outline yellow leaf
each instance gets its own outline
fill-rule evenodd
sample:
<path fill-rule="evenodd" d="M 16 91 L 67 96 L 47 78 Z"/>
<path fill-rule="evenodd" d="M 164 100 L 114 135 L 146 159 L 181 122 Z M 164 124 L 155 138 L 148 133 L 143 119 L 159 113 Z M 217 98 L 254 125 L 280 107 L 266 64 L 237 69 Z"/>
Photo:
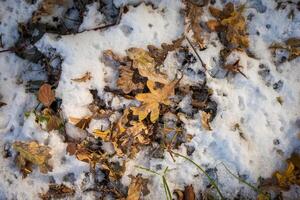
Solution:
<path fill-rule="evenodd" d="M 131 48 L 127 50 L 127 54 L 130 59 L 133 60 L 133 67 L 138 69 L 140 75 L 144 77 L 146 77 L 150 80 L 155 82 L 159 82 L 165 84 L 169 83 L 167 75 L 157 72 L 155 68 L 156 63 L 155 62 L 154 58 L 151 57 L 148 51 L 145 50 L 140 48 Z"/>
<path fill-rule="evenodd" d="M 109 130 L 102 131 L 98 129 L 95 129 L 93 132 L 95 137 L 98 137 L 102 139 L 103 141 L 108 142 L 110 138 L 111 132 L 111 130 L 107 129 Z"/>
<path fill-rule="evenodd" d="M 48 162 L 51 157 L 50 150 L 51 150 L 48 146 L 40 145 L 37 142 L 33 141 L 27 143 L 18 141 L 13 144 L 13 148 L 18 152 L 19 152 L 20 157 L 27 161 L 31 162 L 30 163 L 38 165 L 42 173 L 47 173 L 47 172 L 52 170 L 51 166 L 49 166 Z"/>
<path fill-rule="evenodd" d="M 142 195 L 143 190 L 145 190 L 147 186 L 148 180 L 141 177 L 141 175 L 137 175 L 136 177 L 132 176 L 130 176 L 131 180 L 131 182 L 129 186 L 128 193 L 126 200 L 139 200 L 141 197 L 141 193 Z"/>
<path fill-rule="evenodd" d="M 141 121 L 147 117 L 150 112 L 150 119 L 153 124 L 158 118 L 160 109 L 160 104 L 170 105 L 172 103 L 169 99 L 170 96 L 174 95 L 174 88 L 178 81 L 173 81 L 170 83 L 164 86 L 160 89 L 155 89 L 155 83 L 149 80 L 148 82 L 147 80 L 147 87 L 149 88 L 150 92 L 151 93 L 144 93 L 138 94 L 136 95 L 136 99 L 142 102 L 142 105 L 139 107 L 132 107 L 131 110 L 133 111 L 133 115 L 137 115 L 138 116 L 140 121 Z"/>

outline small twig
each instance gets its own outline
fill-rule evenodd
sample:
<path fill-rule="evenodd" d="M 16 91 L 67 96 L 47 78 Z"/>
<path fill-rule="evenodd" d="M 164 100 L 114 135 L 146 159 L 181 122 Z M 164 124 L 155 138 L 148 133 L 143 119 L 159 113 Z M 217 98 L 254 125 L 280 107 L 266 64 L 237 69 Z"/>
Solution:
<path fill-rule="evenodd" d="M 198 53 L 196 49 L 191 42 L 187 36 L 185 36 L 185 37 L 192 48 L 199 60 L 201 62 L 202 66 L 206 71 L 207 69 L 206 64 L 205 64 Z"/>

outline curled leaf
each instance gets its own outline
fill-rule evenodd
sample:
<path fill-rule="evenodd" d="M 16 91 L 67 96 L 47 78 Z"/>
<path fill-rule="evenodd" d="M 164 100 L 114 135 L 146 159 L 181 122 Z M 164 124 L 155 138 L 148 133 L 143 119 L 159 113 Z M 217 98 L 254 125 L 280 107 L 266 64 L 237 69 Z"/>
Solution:
<path fill-rule="evenodd" d="M 77 127 L 83 130 L 86 130 L 84 129 L 88 128 L 89 124 L 90 123 L 92 118 L 90 117 L 92 116 L 87 116 L 83 118 L 79 118 L 71 117 L 70 116 L 69 121 L 72 125 L 73 124 Z"/>
<path fill-rule="evenodd" d="M 201 115 L 201 123 L 203 128 L 210 131 L 211 129 L 212 131 L 211 125 L 210 127 L 210 122 L 211 114 L 207 112 L 202 112 Z"/>
<path fill-rule="evenodd" d="M 90 72 L 86 72 L 82 77 L 78 78 L 71 79 L 72 81 L 77 82 L 85 82 L 91 80 L 92 77 Z"/>

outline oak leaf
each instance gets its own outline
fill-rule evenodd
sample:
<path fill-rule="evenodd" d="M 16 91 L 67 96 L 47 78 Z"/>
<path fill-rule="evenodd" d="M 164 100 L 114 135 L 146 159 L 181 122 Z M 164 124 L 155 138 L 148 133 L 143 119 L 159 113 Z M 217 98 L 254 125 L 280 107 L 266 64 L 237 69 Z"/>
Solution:
<path fill-rule="evenodd" d="M 147 78 L 152 81 L 161 83 L 166 84 L 169 82 L 166 74 L 163 74 L 159 72 L 155 69 L 156 63 L 153 57 L 150 56 L 149 52 L 143 49 L 139 48 L 131 48 L 127 50 L 127 54 L 129 58 L 133 61 L 133 67 L 138 69 L 140 75 Z"/>
<path fill-rule="evenodd" d="M 49 159 L 53 156 L 50 154 L 50 147 L 42 145 L 39 145 L 36 141 L 32 141 L 27 143 L 26 142 L 22 142 L 16 141 L 18 142 L 14 142 L 13 147 L 19 154 L 18 156 L 19 161 L 23 162 L 19 163 L 21 168 L 26 167 L 26 162 L 29 162 L 33 164 L 38 165 L 41 173 L 47 173 L 48 171 L 52 171 L 52 167 L 48 164 Z"/>
<path fill-rule="evenodd" d="M 135 176 L 130 175 L 131 181 L 131 182 L 129 186 L 128 192 L 126 200 L 140 200 L 143 193 L 145 196 L 145 192 L 147 192 L 148 188 L 147 190 L 148 179 L 144 179 L 139 173 L 138 175 L 134 177 Z"/>
<path fill-rule="evenodd" d="M 44 106 L 48 107 L 52 104 L 55 99 L 55 95 L 51 88 L 51 85 L 47 84 L 43 84 L 39 89 L 38 94 L 38 100 L 42 103 L 43 103 Z"/>
<path fill-rule="evenodd" d="M 120 76 L 118 80 L 117 81 L 117 86 L 126 94 L 127 94 L 135 90 L 142 89 L 144 88 L 144 84 L 140 82 L 137 83 L 133 82 L 133 77 L 135 72 L 128 67 L 124 66 L 121 66 L 119 69 Z"/>
<path fill-rule="evenodd" d="M 157 119 L 158 119 L 160 111 L 160 104 L 168 105 L 172 104 L 169 98 L 170 96 L 174 95 L 174 90 L 175 86 L 178 82 L 177 80 L 165 85 L 161 88 L 157 89 L 155 89 L 155 83 L 149 80 L 148 82 L 147 80 L 147 86 L 150 91 L 150 93 L 141 93 L 136 95 L 136 99 L 142 102 L 142 105 L 139 107 L 132 107 L 131 110 L 133 111 L 133 115 L 137 115 L 140 121 L 144 120 L 148 115 L 150 112 L 150 119 L 153 124 Z"/>

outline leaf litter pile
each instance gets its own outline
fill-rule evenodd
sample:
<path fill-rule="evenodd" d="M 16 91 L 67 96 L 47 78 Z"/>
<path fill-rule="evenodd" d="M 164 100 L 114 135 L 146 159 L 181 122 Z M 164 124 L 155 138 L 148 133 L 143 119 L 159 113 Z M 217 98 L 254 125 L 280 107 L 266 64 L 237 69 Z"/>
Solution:
<path fill-rule="evenodd" d="M 64 37 L 94 32 L 104 32 L 119 26 L 128 34 L 132 30 L 128 27 L 120 24 L 130 10 L 143 6 L 155 10 L 159 9 L 155 3 L 122 4 L 118 6 L 112 1 L 81 1 L 43 0 L 38 3 L 32 0 L 26 3 L 38 6 L 28 22 L 18 24 L 19 36 L 14 45 L 1 51 L 1 55 L 8 53 L 15 55 L 40 68 L 43 78 L 24 79 L 27 93 L 34 95 L 35 100 L 30 110 L 26 108 L 23 121 L 33 120 L 35 128 L 43 131 L 47 138 L 44 142 L 41 135 L 36 138 L 27 135 L 25 139 L 19 136 L 4 144 L 4 162 L 10 162 L 14 169 L 20 170 L 14 176 L 24 180 L 37 176 L 48 176 L 53 178 L 44 179 L 47 190 L 39 191 L 35 199 L 75 199 L 79 197 L 90 199 L 125 199 L 129 200 L 152 199 L 157 187 L 163 192 L 159 196 L 163 199 L 195 200 L 200 199 L 281 199 L 294 195 L 300 197 L 300 166 L 299 141 L 286 155 L 280 148 L 272 147 L 277 156 L 281 156 L 281 166 L 274 166 L 268 176 L 261 176 L 256 180 L 251 179 L 231 166 L 232 162 L 219 157 L 210 165 L 196 161 L 195 152 L 203 151 L 203 156 L 207 149 L 198 147 L 197 141 L 201 138 L 212 138 L 220 130 L 216 120 L 229 121 L 232 125 L 230 132 L 238 132 L 238 141 L 242 141 L 239 145 L 251 146 L 251 136 L 246 131 L 245 118 L 241 118 L 240 122 L 232 121 L 233 113 L 224 116 L 220 113 L 227 109 L 216 96 L 232 98 L 220 90 L 235 84 L 240 84 L 240 88 L 254 77 L 245 59 L 259 63 L 259 52 L 255 52 L 249 35 L 252 30 L 248 29 L 253 13 L 246 12 L 261 3 L 241 3 L 185 0 L 176 2 L 182 6 L 178 13 L 184 20 L 181 34 L 167 42 L 139 45 L 130 45 L 122 51 L 114 48 L 105 48 L 98 52 L 98 60 L 106 69 L 103 74 L 110 72 L 115 75 L 104 79 L 103 91 L 96 87 L 88 87 L 89 103 L 85 104 L 87 111 L 85 115 L 72 115 L 65 113 L 63 89 L 57 89 L 66 81 L 78 89 L 96 81 L 99 76 L 89 69 L 74 73 L 67 81 L 63 69 L 65 56 L 54 49 L 43 50 L 37 42 L 48 34 L 55 35 L 57 41 Z M 265 50 L 269 53 L 270 58 L 278 73 L 292 61 L 299 68 L 300 38 L 290 37 L 280 42 L 272 40 Z M 276 81 L 266 63 L 260 64 L 257 74 L 264 88 L 275 90 L 271 93 L 277 97 L 271 101 L 285 107 L 285 100 L 291 101 L 289 97 L 284 97 L 276 94 L 283 86 L 282 80 Z M 63 163 L 75 157 L 76 164 L 87 167 L 88 171 L 81 173 L 82 179 L 77 181 L 73 172 L 56 180 L 52 176 L 63 176 L 57 174 L 57 162 Z M 275 1 L 274 12 L 288 13 L 286 20 L 299 20 L 299 4 L 292 1 Z M 91 5 L 98 6 L 103 22 L 91 28 L 84 28 L 87 8 L 92 9 Z M 186 164 L 189 171 L 182 172 L 189 177 L 192 172 L 192 182 L 188 179 L 178 185 L 170 175 L 175 165 L 176 170 L 184 170 Z M 224 182 L 218 180 L 217 168 L 238 185 L 234 194 L 224 188 Z M 63 143 L 60 152 L 65 152 L 60 161 L 53 161 L 59 157 L 58 150 L 53 150 L 62 143 L 52 144 L 49 138 L 55 133 Z M 158 160 L 159 164 L 168 157 L 168 162 L 154 166 L 138 164 L 147 162 L 134 162 L 138 157 L 147 155 L 142 160 Z M 199 138 L 189 129 L 191 122 L 200 127 Z M 0 93 L 0 110 L 9 107 L 10 102 L 5 100 Z M 245 106 L 241 94 L 235 102 L 241 107 Z M 213 45 L 212 62 L 205 52 L 209 51 Z M 298 118 L 295 122 L 299 132 L 300 123 Z M 279 140 L 274 138 L 273 145 L 279 145 Z M 1 188 L 0 195 L 4 194 L 5 188 Z M 170 69 L 170 63 L 177 66 Z M 113 101 L 118 98 L 117 107 Z M 101 122 L 99 126 L 95 126 L 96 121 Z M 127 176 L 127 184 L 122 180 Z M 75 104 L 73 110 L 79 109 Z M 29 73 L 32 68 L 23 73 Z M 181 151 L 184 146 L 187 151 Z M 242 190 L 249 191 L 243 194 Z"/>

